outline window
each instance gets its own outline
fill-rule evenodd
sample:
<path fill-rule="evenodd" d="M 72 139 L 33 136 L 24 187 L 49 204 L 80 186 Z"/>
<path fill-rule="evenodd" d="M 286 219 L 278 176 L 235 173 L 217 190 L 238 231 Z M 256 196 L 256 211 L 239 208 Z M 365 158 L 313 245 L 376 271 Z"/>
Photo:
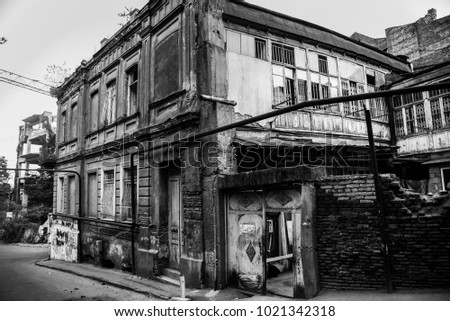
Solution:
<path fill-rule="evenodd" d="M 103 112 L 103 120 L 105 125 L 111 124 L 115 121 L 116 113 L 116 80 L 109 82 L 106 88 L 106 92 L 105 96 Z"/>
<path fill-rule="evenodd" d="M 255 44 L 256 52 L 255 54 L 257 59 L 267 60 L 267 58 L 266 41 L 261 39 L 255 39 Z"/>
<path fill-rule="evenodd" d="M 294 56 L 295 58 L 294 49 L 292 48 L 277 44 L 272 44 L 272 59 L 273 61 L 285 64 L 291 65 L 295 65 L 295 61 Z"/>
<path fill-rule="evenodd" d="M 439 99 L 435 99 L 430 101 L 433 129 L 439 129 L 443 127 L 442 119 L 441 110 L 439 102 Z"/>
<path fill-rule="evenodd" d="M 327 58 L 326 56 L 318 55 L 319 71 L 321 73 L 328 74 L 328 65 Z"/>
<path fill-rule="evenodd" d="M 125 168 L 123 169 L 122 192 L 122 198 L 121 202 L 122 208 L 122 220 L 132 220 L 132 205 L 131 200 L 132 200 L 131 196 L 132 192 L 131 169 L 129 168 Z M 138 198 L 137 195 L 138 191 L 137 186 L 137 169 L 138 168 L 134 167 L 134 179 L 135 193 L 136 199 L 135 203 L 137 206 L 137 202 Z"/>
<path fill-rule="evenodd" d="M 99 100 L 99 93 L 100 92 L 96 91 L 91 94 L 90 99 L 90 107 L 91 105 L 90 112 L 90 130 L 95 132 L 98 128 L 98 120 Z"/>
<path fill-rule="evenodd" d="M 298 79 L 298 102 L 304 102 L 308 100 L 307 97 L 307 81 L 302 79 Z"/>
<path fill-rule="evenodd" d="M 138 95 L 138 67 L 139 66 L 135 65 L 127 72 L 126 76 L 127 86 L 126 85 L 127 91 L 127 106 L 126 115 L 128 116 L 133 114 L 136 113 L 137 109 Z"/>
<path fill-rule="evenodd" d="M 103 173 L 102 197 L 102 218 L 109 219 L 114 219 L 114 198 L 115 194 L 114 191 L 115 183 L 115 179 L 114 170 L 105 170 Z"/>
<path fill-rule="evenodd" d="M 426 117 L 425 112 L 424 104 L 422 103 L 415 105 L 416 109 L 416 113 L 417 127 L 417 131 L 419 132 L 423 132 L 427 131 Z"/>
<path fill-rule="evenodd" d="M 394 111 L 394 122 L 396 135 L 399 137 L 401 137 L 405 135 L 404 130 L 404 124 L 403 113 L 403 109 L 398 109 Z"/>
<path fill-rule="evenodd" d="M 450 127 L 450 96 L 448 96 L 442 98 L 443 104 L 444 122 L 445 120 L 446 127 Z"/>
<path fill-rule="evenodd" d="M 338 95 L 338 79 L 334 77 L 329 76 L 315 73 L 311 72 L 311 99 L 317 100 L 320 99 L 325 99 L 339 96 Z M 324 110 L 331 112 L 339 112 L 339 107 L 336 103 L 336 105 L 324 105 L 316 106 L 313 108 Z"/>
<path fill-rule="evenodd" d="M 62 142 L 66 141 L 67 122 L 66 115 L 66 111 L 65 111 L 61 113 L 61 131 L 60 135 L 61 135 L 60 141 Z"/>
<path fill-rule="evenodd" d="M 408 106 L 410 107 L 405 107 L 406 121 L 406 131 L 408 135 L 416 132 L 414 121 L 414 115 L 413 106 Z"/>
<path fill-rule="evenodd" d="M 273 103 L 274 107 L 284 105 L 291 105 L 295 104 L 295 98 L 294 75 L 294 70 L 280 66 L 273 65 L 273 96 L 274 100 Z"/>
<path fill-rule="evenodd" d="M 342 92 L 342 96 L 351 96 L 364 93 L 364 85 L 356 82 L 352 81 L 341 80 Z M 344 111 L 345 115 L 353 116 L 358 117 L 364 117 L 363 108 L 363 102 L 357 101 L 344 102 Z"/>
<path fill-rule="evenodd" d="M 71 120 L 70 124 L 71 130 L 71 138 L 73 139 L 77 137 L 77 130 L 78 124 L 77 117 L 78 119 L 77 110 L 77 105 L 76 103 L 72 105 L 71 110 Z"/>

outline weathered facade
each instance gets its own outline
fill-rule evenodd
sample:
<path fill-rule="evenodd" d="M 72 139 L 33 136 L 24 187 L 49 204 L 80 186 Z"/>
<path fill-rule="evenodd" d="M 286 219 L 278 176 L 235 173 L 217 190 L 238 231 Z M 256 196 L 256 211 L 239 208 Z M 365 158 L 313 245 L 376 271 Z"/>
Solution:
<path fill-rule="evenodd" d="M 52 258 L 71 260 L 75 259 L 136 272 L 140 275 L 175 282 L 180 274 L 185 276 L 188 287 L 221 287 L 232 285 L 251 291 L 265 291 L 278 282 L 268 275 L 285 275 L 290 282 L 291 295 L 306 297 L 314 296 L 319 288 L 315 223 L 316 202 L 314 182 L 331 174 L 369 174 L 367 131 L 363 116 L 363 102 L 352 102 L 294 112 L 249 126 L 245 126 L 176 145 L 168 143 L 298 102 L 376 91 L 384 85 L 387 73 L 410 73 L 409 65 L 403 60 L 321 27 L 248 4 L 214 0 L 194 1 L 152 1 L 133 15 L 129 23 L 108 39 L 90 61 L 85 61 L 59 89 L 58 112 L 58 169 L 75 171 L 81 174 L 81 180 L 73 173 L 55 174 L 55 186 Z M 366 101 L 371 111 L 378 153 L 390 153 L 392 140 L 386 104 L 381 100 Z"/>

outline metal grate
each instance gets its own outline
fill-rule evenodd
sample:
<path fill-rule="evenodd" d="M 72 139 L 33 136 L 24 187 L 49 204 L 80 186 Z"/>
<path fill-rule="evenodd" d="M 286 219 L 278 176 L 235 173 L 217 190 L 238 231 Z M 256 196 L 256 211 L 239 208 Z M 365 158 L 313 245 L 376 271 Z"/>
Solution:
<path fill-rule="evenodd" d="M 402 109 L 399 109 L 394 111 L 394 115 L 395 131 L 397 136 L 400 137 L 405 135 L 404 130 L 403 111 Z"/>
<path fill-rule="evenodd" d="M 267 60 L 267 49 L 266 41 L 261 39 L 255 39 L 256 58 L 264 60 Z"/>
<path fill-rule="evenodd" d="M 440 108 L 439 99 L 435 99 L 430 101 L 431 109 L 432 121 L 433 127 L 434 129 L 438 129 L 443 127 L 442 120 L 441 110 Z"/>
<path fill-rule="evenodd" d="M 425 112 L 424 104 L 422 103 L 416 105 L 416 111 L 417 127 L 417 131 L 419 132 L 423 132 L 427 131 L 426 117 Z"/>
<path fill-rule="evenodd" d="M 286 47 L 278 44 L 273 44 L 272 47 L 272 59 L 273 61 L 285 64 L 293 65 L 295 64 L 294 53 L 294 49 L 290 47 Z"/>

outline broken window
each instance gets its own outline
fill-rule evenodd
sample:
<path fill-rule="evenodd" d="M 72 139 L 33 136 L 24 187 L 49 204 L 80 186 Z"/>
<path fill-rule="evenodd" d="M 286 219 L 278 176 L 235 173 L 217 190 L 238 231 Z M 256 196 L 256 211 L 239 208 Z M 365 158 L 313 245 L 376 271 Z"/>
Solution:
<path fill-rule="evenodd" d="M 311 73 L 311 98 L 316 100 L 321 99 L 325 99 L 339 96 L 338 95 L 338 79 L 336 78 L 323 75 L 315 73 Z M 336 105 L 324 105 L 316 106 L 313 108 L 324 110 L 331 112 L 339 112 L 339 107 L 336 103 Z"/>
<path fill-rule="evenodd" d="M 103 172 L 102 205 L 102 218 L 107 219 L 114 219 L 114 198 L 115 192 L 114 194 L 115 179 L 114 170 L 106 170 Z"/>
<path fill-rule="evenodd" d="M 450 127 L 450 96 L 447 96 L 442 98 L 443 106 L 444 122 L 445 120 L 446 127 Z"/>
<path fill-rule="evenodd" d="M 127 105 L 126 114 L 127 116 L 132 115 L 137 112 L 138 96 L 138 67 L 139 66 L 135 65 L 127 71 L 126 78 L 127 86 L 126 84 L 127 94 Z"/>
<path fill-rule="evenodd" d="M 116 81 L 114 80 L 107 84 L 104 103 L 103 112 L 103 119 L 104 125 L 108 125 L 113 123 L 115 121 L 116 117 Z"/>
<path fill-rule="evenodd" d="M 291 65 L 295 65 L 295 58 L 294 49 L 291 47 L 284 46 L 279 44 L 272 44 L 272 60 L 276 62 Z"/>
<path fill-rule="evenodd" d="M 71 130 L 71 138 L 74 139 L 77 137 L 77 129 L 78 125 L 77 116 L 77 105 L 76 103 L 71 106 L 71 120 L 70 124 Z"/>
<path fill-rule="evenodd" d="M 255 39 L 256 57 L 256 58 L 264 60 L 267 60 L 267 50 L 266 41 L 262 39 Z"/>
<path fill-rule="evenodd" d="M 273 95 L 274 101 L 273 103 L 274 107 L 284 105 L 291 105 L 295 104 L 295 95 L 294 74 L 294 70 L 281 66 L 273 65 Z"/>
<path fill-rule="evenodd" d="M 98 120 L 99 100 L 99 95 L 98 90 L 92 93 L 91 92 L 90 101 L 90 107 L 91 105 L 90 112 L 90 129 L 92 132 L 97 130 L 98 128 Z"/>
<path fill-rule="evenodd" d="M 342 92 L 342 96 L 351 96 L 364 93 L 364 85 L 353 81 L 348 81 L 343 79 L 341 80 Z M 356 101 L 352 101 L 343 103 L 345 115 L 357 117 L 363 117 L 364 115 L 363 110 L 364 106 L 363 105 L 363 101 L 359 101 L 355 100 Z"/>
<path fill-rule="evenodd" d="M 122 192 L 122 199 L 121 203 L 122 207 L 122 220 L 132 220 L 132 206 L 131 199 L 132 191 L 131 168 L 125 168 L 123 169 Z M 134 186 L 136 195 L 138 190 L 137 187 L 137 169 L 135 166 L 133 172 L 134 176 Z M 136 206 L 137 204 L 138 197 L 136 197 Z"/>

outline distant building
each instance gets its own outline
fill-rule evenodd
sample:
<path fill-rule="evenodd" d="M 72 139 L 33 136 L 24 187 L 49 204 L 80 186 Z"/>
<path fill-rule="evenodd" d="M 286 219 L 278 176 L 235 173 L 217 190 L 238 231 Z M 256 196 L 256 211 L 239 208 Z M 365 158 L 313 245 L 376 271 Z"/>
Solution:
<path fill-rule="evenodd" d="M 22 120 L 25 123 L 19 127 L 19 142 L 17 148 L 17 168 L 24 169 L 28 169 L 31 171 L 16 171 L 15 176 L 15 198 L 17 202 L 21 204 L 25 212 L 28 205 L 28 196 L 26 192 L 26 184 L 35 178 L 30 174 L 37 174 L 32 169 L 38 169 L 42 167 L 53 168 L 55 160 L 54 155 L 54 141 L 52 146 L 51 140 L 56 130 L 56 118 L 49 112 L 46 111 L 41 114 L 35 114 Z"/>

